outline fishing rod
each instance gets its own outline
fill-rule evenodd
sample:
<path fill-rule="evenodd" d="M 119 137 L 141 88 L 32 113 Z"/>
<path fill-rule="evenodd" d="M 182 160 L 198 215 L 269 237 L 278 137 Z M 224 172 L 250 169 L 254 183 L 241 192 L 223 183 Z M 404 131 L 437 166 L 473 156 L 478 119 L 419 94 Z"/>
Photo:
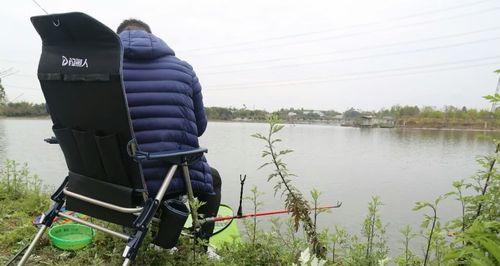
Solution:
<path fill-rule="evenodd" d="M 201 223 L 212 222 L 216 222 L 228 220 L 238 219 L 242 219 L 254 217 L 258 217 L 265 216 L 281 214 L 289 213 L 292 211 L 286 210 L 275 210 L 273 211 L 269 211 L 253 213 L 249 213 L 241 215 L 225 216 L 212 217 L 208 217 L 204 219 L 202 219 Z M 311 208 L 311 210 L 323 210 L 337 208 L 341 207 L 342 203 L 340 203 L 339 202 L 335 205 L 331 205 L 323 206 L 315 208 Z"/>

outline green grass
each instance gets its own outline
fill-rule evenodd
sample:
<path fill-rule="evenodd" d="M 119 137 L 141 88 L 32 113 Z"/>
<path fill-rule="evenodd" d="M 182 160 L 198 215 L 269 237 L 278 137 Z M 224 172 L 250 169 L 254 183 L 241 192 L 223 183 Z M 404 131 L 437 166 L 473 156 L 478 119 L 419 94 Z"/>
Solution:
<path fill-rule="evenodd" d="M 4 264 L 21 249 L 28 244 L 37 231 L 32 224 L 33 219 L 49 208 L 51 203 L 47 192 L 42 190 L 38 177 L 29 173 L 26 165 L 22 166 L 13 161 L 6 161 L 0 170 L 0 211 L 2 215 L 0 221 L 0 264 Z M 201 251 L 200 247 L 193 247 L 192 239 L 182 238 L 178 247 L 178 251 L 172 254 L 165 250 L 158 250 L 150 246 L 151 236 L 147 237 L 135 261 L 135 265 L 240 265 L 245 264 L 249 265 L 290 264 L 290 254 L 283 255 L 288 252 L 280 248 L 279 243 L 269 235 L 262 233 L 261 239 L 258 245 L 253 246 L 247 243 L 236 242 L 232 245 L 222 246 L 218 252 L 223 258 L 219 260 L 211 259 Z M 62 251 L 52 246 L 48 239 L 48 234 L 44 235 L 29 260 L 29 265 L 121 265 L 123 260 L 121 254 L 125 246 L 125 241 L 97 232 L 92 244 L 78 251 Z M 114 230 L 121 231 L 122 227 L 93 219 L 95 223 L 107 226 Z"/>

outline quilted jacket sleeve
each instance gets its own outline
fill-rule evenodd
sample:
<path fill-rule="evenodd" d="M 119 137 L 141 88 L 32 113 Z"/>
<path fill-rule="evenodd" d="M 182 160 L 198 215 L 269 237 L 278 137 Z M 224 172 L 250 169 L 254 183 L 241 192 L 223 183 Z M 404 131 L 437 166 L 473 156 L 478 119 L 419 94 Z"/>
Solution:
<path fill-rule="evenodd" d="M 193 99 L 196 122 L 198 132 L 198 136 L 202 135 L 206 129 L 207 125 L 207 119 L 203 102 L 203 99 L 201 89 L 201 85 L 198 78 L 197 79 L 196 74 L 193 79 Z"/>

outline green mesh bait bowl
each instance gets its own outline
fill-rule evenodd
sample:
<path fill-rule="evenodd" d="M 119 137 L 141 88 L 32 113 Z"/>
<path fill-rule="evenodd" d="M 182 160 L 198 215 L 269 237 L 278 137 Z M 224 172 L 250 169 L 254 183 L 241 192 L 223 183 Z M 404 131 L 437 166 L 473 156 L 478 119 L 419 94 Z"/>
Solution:
<path fill-rule="evenodd" d="M 57 225 L 53 227 L 49 230 L 49 235 L 52 245 L 60 249 L 65 250 L 77 250 L 83 248 L 92 242 L 95 232 L 92 228 L 79 224 L 65 224 Z"/>

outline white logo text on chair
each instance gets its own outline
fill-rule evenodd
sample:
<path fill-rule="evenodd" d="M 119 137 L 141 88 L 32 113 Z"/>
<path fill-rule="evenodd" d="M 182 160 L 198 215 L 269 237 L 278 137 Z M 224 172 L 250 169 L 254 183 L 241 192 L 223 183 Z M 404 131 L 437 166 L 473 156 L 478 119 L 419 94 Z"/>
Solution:
<path fill-rule="evenodd" d="M 78 67 L 82 68 L 83 67 L 88 68 L 88 63 L 86 58 L 75 58 L 62 56 L 62 64 L 60 64 L 64 67 L 67 66 L 74 67 Z"/>

